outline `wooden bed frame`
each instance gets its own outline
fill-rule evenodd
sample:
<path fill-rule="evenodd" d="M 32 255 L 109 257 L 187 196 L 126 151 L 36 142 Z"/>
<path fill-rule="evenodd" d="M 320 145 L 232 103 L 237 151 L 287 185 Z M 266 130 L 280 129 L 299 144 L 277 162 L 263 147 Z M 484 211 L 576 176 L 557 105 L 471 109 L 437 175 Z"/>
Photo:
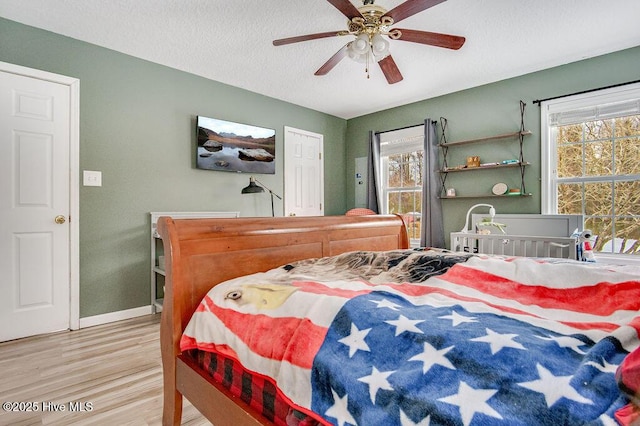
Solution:
<path fill-rule="evenodd" d="M 181 354 L 179 348 L 180 338 L 192 314 L 208 290 L 218 283 L 240 276 L 268 270 L 298 260 L 331 256 L 355 250 L 388 250 L 408 248 L 408 238 L 405 226 L 400 216 L 338 216 L 316 217 L 263 218 L 172 219 L 164 216 L 158 220 L 158 231 L 163 240 L 166 265 L 165 289 L 160 334 L 163 369 L 164 391 L 163 425 L 179 425 L 181 421 L 183 396 L 187 398 L 201 413 L 217 426 L 268 425 L 273 424 L 241 400 L 233 396 L 222 386 L 214 381 L 188 357 Z"/>

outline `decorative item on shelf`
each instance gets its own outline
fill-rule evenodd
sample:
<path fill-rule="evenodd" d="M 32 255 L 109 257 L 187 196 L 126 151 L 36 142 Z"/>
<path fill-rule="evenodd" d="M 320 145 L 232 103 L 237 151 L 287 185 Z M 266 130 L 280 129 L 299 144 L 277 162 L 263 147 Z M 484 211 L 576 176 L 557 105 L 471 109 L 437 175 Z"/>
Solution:
<path fill-rule="evenodd" d="M 508 188 L 508 186 L 504 183 L 500 182 L 495 184 L 492 188 L 492 193 L 495 195 L 503 195 L 507 192 Z"/>
<path fill-rule="evenodd" d="M 282 200 L 282 197 L 275 193 L 265 185 L 256 179 L 251 175 L 249 185 L 242 189 L 240 193 L 244 194 L 261 193 L 265 191 L 265 189 L 270 192 L 271 200 L 272 217 L 275 217 L 274 202 L 274 196 L 281 200 Z M 257 185 L 256 182 L 260 183 L 261 186 Z"/>
<path fill-rule="evenodd" d="M 516 159 L 509 159 L 501 161 L 501 164 L 507 165 L 510 164 L 517 164 L 519 161 Z"/>
<path fill-rule="evenodd" d="M 480 157 L 478 156 L 468 156 L 466 160 L 466 167 L 468 168 L 479 167 L 480 165 Z"/>
<path fill-rule="evenodd" d="M 463 164 L 462 164 L 446 168 L 445 171 L 454 170 L 461 170 L 466 168 L 467 166 Z"/>
<path fill-rule="evenodd" d="M 507 191 L 507 195 L 515 196 L 516 195 L 520 195 L 522 194 L 520 188 L 510 188 L 508 192 Z"/>
<path fill-rule="evenodd" d="M 456 192 L 455 188 L 448 188 L 446 191 L 446 196 L 449 197 L 454 197 L 456 196 Z"/>

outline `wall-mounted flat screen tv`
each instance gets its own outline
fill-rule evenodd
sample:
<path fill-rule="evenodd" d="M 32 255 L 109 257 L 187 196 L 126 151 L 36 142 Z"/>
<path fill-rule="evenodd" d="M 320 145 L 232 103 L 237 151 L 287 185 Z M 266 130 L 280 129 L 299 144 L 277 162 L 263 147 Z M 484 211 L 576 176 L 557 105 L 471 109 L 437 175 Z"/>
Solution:
<path fill-rule="evenodd" d="M 211 118 L 197 116 L 197 142 L 196 167 L 199 169 L 266 174 L 275 174 L 275 130 Z"/>

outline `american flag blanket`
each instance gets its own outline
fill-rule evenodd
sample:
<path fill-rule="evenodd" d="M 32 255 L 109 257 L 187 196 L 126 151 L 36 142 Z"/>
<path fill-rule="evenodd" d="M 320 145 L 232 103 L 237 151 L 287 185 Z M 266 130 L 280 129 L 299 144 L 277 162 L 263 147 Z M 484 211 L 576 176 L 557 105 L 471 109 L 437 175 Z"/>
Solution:
<path fill-rule="evenodd" d="M 214 287 L 206 296 L 186 328 L 181 344 L 182 350 L 196 349 L 217 352 L 238 360 L 247 369 L 272 381 L 292 406 L 328 425 L 601 425 L 632 424 L 640 418 L 616 379 L 616 372 L 626 356 L 640 345 L 640 269 L 567 261 L 481 256 L 430 250 L 406 250 L 389 252 L 355 252 L 329 258 L 293 263 L 271 271 L 235 279 Z"/>

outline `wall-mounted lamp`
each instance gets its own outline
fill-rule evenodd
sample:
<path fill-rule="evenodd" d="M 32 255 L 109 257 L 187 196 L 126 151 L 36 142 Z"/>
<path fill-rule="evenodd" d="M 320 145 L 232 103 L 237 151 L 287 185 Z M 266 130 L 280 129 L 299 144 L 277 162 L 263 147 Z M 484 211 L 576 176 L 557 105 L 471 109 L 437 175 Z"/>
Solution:
<path fill-rule="evenodd" d="M 240 193 L 245 194 L 261 193 L 265 191 L 265 189 L 270 193 L 271 199 L 272 217 L 275 217 L 274 202 L 274 196 L 281 200 L 282 200 L 282 197 L 275 193 L 265 185 L 261 182 L 256 179 L 251 175 L 249 185 L 242 189 Z M 258 182 L 261 186 L 255 183 Z"/>

